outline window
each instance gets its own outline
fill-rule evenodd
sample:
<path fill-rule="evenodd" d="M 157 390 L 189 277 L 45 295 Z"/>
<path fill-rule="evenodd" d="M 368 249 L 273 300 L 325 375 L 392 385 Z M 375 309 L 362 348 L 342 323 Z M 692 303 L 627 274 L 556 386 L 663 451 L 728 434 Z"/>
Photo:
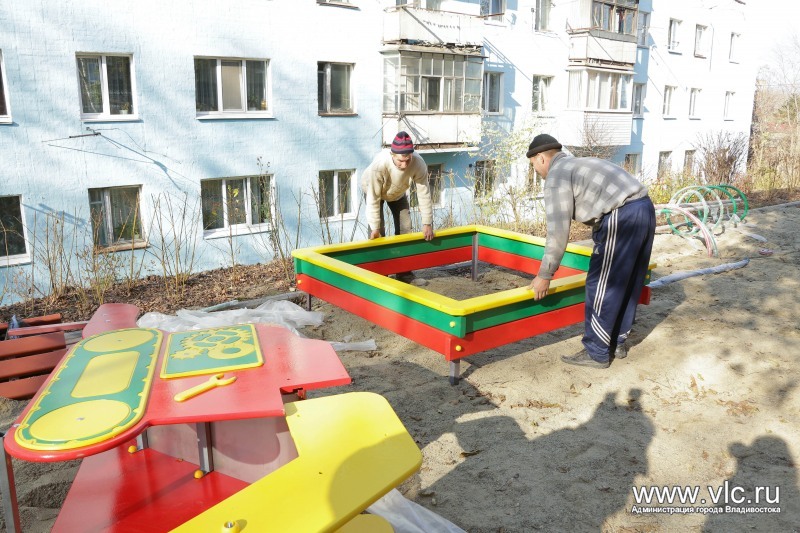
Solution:
<path fill-rule="evenodd" d="M 684 160 L 684 172 L 689 173 L 694 173 L 695 167 L 695 160 L 696 150 L 686 150 Z"/>
<path fill-rule="evenodd" d="M 549 110 L 549 89 L 552 77 L 548 77 L 535 75 L 533 76 L 532 95 L 532 111 L 537 112 L 544 112 Z"/>
<path fill-rule="evenodd" d="M 502 74 L 497 72 L 484 72 L 483 93 L 483 110 L 488 113 L 501 113 L 501 78 Z"/>
<path fill-rule="evenodd" d="M 432 205 L 441 205 L 441 199 L 443 172 L 443 164 L 434 164 L 432 165 L 428 165 L 428 184 L 431 197 Z M 410 206 L 414 208 L 419 206 L 415 184 L 413 181 L 410 191 Z"/>
<path fill-rule="evenodd" d="M 550 16 L 551 0 L 536 0 L 534 27 L 535 31 L 545 31 L 549 30 L 549 22 Z"/>
<path fill-rule="evenodd" d="M 230 115 L 266 115 L 271 109 L 269 100 L 268 81 L 268 73 L 269 61 L 264 59 L 256 60 L 211 58 L 202 58 L 196 57 L 194 61 L 195 71 L 196 109 L 198 116 Z"/>
<path fill-rule="evenodd" d="M 679 44 L 679 33 L 681 21 L 674 19 L 670 19 L 668 33 L 668 40 L 667 47 L 669 51 L 677 51 Z"/>
<path fill-rule="evenodd" d="M 201 185 L 202 219 L 206 237 L 212 237 L 266 230 L 270 229 L 273 209 L 272 175 L 257 176 L 202 180 Z"/>
<path fill-rule="evenodd" d="M 639 12 L 637 22 L 637 45 L 641 47 L 646 47 L 648 43 L 647 44 L 647 39 L 649 28 L 649 23 L 650 13 Z"/>
<path fill-rule="evenodd" d="M 699 114 L 698 102 L 700 97 L 701 89 L 695 88 L 690 89 L 689 108 L 689 117 L 697 118 Z"/>
<path fill-rule="evenodd" d="M 318 5 L 319 4 L 325 4 L 332 5 L 343 4 L 348 7 L 352 5 L 352 1 L 350 0 L 317 0 Z"/>
<path fill-rule="evenodd" d="M 637 117 L 643 116 L 643 111 L 644 107 L 643 105 L 645 93 L 645 89 L 646 85 L 642 83 L 633 83 L 632 106 L 632 114 Z"/>
<path fill-rule="evenodd" d="M 732 120 L 733 116 L 732 115 L 732 107 L 735 93 L 729 91 L 725 93 L 724 105 L 723 118 L 726 120 Z"/>
<path fill-rule="evenodd" d="M 351 81 L 353 64 L 318 62 L 318 110 L 320 114 L 353 113 L 354 109 L 351 94 Z"/>
<path fill-rule="evenodd" d="M 502 21 L 505 10 L 505 0 L 480 0 L 480 16 L 487 18 L 485 20 Z"/>
<path fill-rule="evenodd" d="M 94 246 L 105 247 L 132 244 L 136 241 L 143 241 L 141 230 L 140 197 L 140 186 L 89 189 L 89 198 L 93 232 Z"/>
<path fill-rule="evenodd" d="M 630 75 L 611 72 L 590 70 L 588 73 L 588 81 L 586 105 L 586 109 L 611 110 L 626 110 L 630 109 L 629 95 L 629 88 L 631 77 Z"/>
<path fill-rule="evenodd" d="M 457 55 L 409 52 L 398 54 L 387 55 L 384 60 L 384 94 L 383 111 L 387 113 L 408 112 L 452 112 L 479 113 L 481 104 L 482 66 L 482 57 Z"/>
<path fill-rule="evenodd" d="M 657 173 L 658 177 L 662 177 L 671 170 L 670 165 L 671 167 L 671 152 L 669 151 L 659 152 L 659 155 Z"/>
<path fill-rule="evenodd" d="M 641 173 L 641 153 L 629 153 L 625 155 L 624 163 L 623 167 L 630 175 L 636 176 Z"/>
<path fill-rule="evenodd" d="M 11 123 L 11 115 L 8 103 L 8 96 L 6 90 L 6 76 L 4 66 L 2 51 L 0 49 L 0 123 Z"/>
<path fill-rule="evenodd" d="M 603 1 L 592 1 L 592 28 L 617 33 L 629 35 L 634 35 L 637 28 L 636 20 L 637 6 L 638 2 L 635 0 L 603 0 Z"/>
<path fill-rule="evenodd" d="M 731 33 L 730 39 L 729 58 L 729 62 L 738 62 L 738 45 L 740 38 L 740 34 L 736 33 Z"/>
<path fill-rule="evenodd" d="M 356 170 L 350 169 L 348 170 L 328 170 L 319 172 L 318 206 L 320 218 L 324 218 L 347 215 L 353 213 L 352 200 L 352 178 Z"/>
<path fill-rule="evenodd" d="M 674 86 L 665 86 L 664 93 L 662 113 L 663 117 L 669 117 L 673 116 L 672 111 L 672 101 L 673 95 L 675 88 Z"/>
<path fill-rule="evenodd" d="M 696 25 L 695 38 L 695 44 L 694 53 L 695 57 L 699 57 L 704 58 L 707 56 L 707 27 L 702 25 Z"/>
<path fill-rule="evenodd" d="M 132 56 L 126 55 L 81 55 L 77 56 L 77 66 L 80 89 L 81 105 L 81 117 L 90 119 L 95 118 L 103 119 L 111 117 L 123 118 L 127 115 L 135 115 L 137 111 L 134 100 L 134 84 L 132 66 Z"/>
<path fill-rule="evenodd" d="M 481 198 L 491 195 L 494 186 L 495 176 L 495 160 L 489 160 L 487 161 L 477 161 L 475 165 L 475 172 L 474 195 L 475 198 Z"/>
<path fill-rule="evenodd" d="M 21 196 L 14 195 L 10 196 L 0 196 L 0 266 L 4 266 L 28 262 L 30 258 L 28 253 L 24 219 L 22 213 Z"/>
<path fill-rule="evenodd" d="M 584 83 L 584 75 L 585 71 L 573 70 L 574 71 L 569 71 L 568 84 L 567 107 L 571 109 L 579 109 L 583 107 L 582 91 Z"/>

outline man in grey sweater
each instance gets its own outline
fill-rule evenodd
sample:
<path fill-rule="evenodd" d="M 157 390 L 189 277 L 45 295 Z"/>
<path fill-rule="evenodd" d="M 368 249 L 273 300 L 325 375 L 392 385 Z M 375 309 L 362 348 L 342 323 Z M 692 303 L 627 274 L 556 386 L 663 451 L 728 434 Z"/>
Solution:
<path fill-rule="evenodd" d="M 361 187 L 365 195 L 369 240 L 385 236 L 383 205 L 385 201 L 392 215 L 396 235 L 411 233 L 410 209 L 407 192 L 413 181 L 415 185 L 423 227 L 423 236 L 426 241 L 432 240 L 434 236 L 432 225 L 432 202 L 428 182 L 428 172 L 426 163 L 421 156 L 414 152 L 414 145 L 408 133 L 401 131 L 395 136 L 390 149 L 380 152 L 362 174 Z M 409 282 L 414 278 L 412 272 L 401 272 L 396 275 L 398 280 Z"/>
<path fill-rule="evenodd" d="M 542 134 L 534 138 L 526 154 L 537 173 L 545 179 L 544 196 L 547 230 L 545 249 L 539 271 L 529 286 L 538 301 L 546 296 L 552 279 L 561 262 L 567 246 L 571 219 L 592 226 L 593 249 L 586 281 L 584 349 L 573 355 L 566 355 L 561 358 L 566 363 L 597 368 L 608 368 L 612 356 L 622 359 L 628 354 L 624 343 L 630 333 L 649 263 L 655 233 L 655 210 L 644 185 L 620 167 L 608 161 L 595 158 L 575 158 L 561 151 L 562 145 L 550 135 Z"/>

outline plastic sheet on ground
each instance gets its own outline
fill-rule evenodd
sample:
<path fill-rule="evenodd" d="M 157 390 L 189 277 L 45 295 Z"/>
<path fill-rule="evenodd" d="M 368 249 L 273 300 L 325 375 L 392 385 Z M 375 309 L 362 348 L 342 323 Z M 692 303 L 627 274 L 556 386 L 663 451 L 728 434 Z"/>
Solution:
<path fill-rule="evenodd" d="M 174 316 L 155 312 L 145 313 L 137 322 L 138 327 L 159 329 L 168 332 L 177 332 L 229 326 L 237 324 L 252 323 L 263 323 L 286 327 L 299 336 L 304 337 L 297 329 L 307 326 L 318 326 L 323 323 L 324 313 L 309 311 L 288 300 L 267 301 L 253 309 L 236 309 L 212 312 L 200 310 L 179 310 Z M 351 343 L 349 337 L 342 342 L 330 342 L 335 351 L 373 351 L 378 349 L 373 339 Z"/>
<path fill-rule="evenodd" d="M 447 520 L 424 507 L 404 497 L 397 489 L 393 489 L 383 497 L 367 508 L 368 512 L 382 517 L 392 525 L 395 533 L 467 533 Z"/>

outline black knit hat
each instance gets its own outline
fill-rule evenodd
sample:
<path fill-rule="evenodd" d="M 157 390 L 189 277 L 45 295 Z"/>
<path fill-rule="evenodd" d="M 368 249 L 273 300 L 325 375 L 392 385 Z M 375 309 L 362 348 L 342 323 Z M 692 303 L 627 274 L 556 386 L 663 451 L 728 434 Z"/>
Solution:
<path fill-rule="evenodd" d="M 540 134 L 535 136 L 529 146 L 526 156 L 528 158 L 545 151 L 553 149 L 561 149 L 562 145 L 553 137 L 547 134 Z"/>
<path fill-rule="evenodd" d="M 391 145 L 391 152 L 395 154 L 409 154 L 414 152 L 414 146 L 412 141 L 408 133 L 403 131 L 397 133 Z"/>

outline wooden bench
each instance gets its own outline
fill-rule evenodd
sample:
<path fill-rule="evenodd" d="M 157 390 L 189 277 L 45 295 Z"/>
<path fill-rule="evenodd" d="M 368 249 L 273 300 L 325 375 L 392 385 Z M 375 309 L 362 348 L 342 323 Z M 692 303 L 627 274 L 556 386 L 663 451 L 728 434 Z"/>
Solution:
<path fill-rule="evenodd" d="M 51 314 L 37 317 L 26 318 L 21 321 L 22 327 L 28 326 L 32 327 L 44 325 L 48 325 L 60 323 L 62 319 L 62 314 Z M 9 324 L 4 322 L 0 322 L 0 335 L 5 335 L 7 339 L 9 334 L 8 332 Z"/>
<path fill-rule="evenodd" d="M 381 518 L 362 518 L 361 512 L 406 479 L 421 466 L 421 452 L 385 398 L 375 393 L 353 392 L 290 403 L 286 404 L 286 420 L 298 454 L 297 458 L 173 530 L 175 532 L 218 531 L 227 523 L 245 525 L 254 531 L 334 531 L 359 531 L 358 526 L 373 522 L 386 525 Z"/>

